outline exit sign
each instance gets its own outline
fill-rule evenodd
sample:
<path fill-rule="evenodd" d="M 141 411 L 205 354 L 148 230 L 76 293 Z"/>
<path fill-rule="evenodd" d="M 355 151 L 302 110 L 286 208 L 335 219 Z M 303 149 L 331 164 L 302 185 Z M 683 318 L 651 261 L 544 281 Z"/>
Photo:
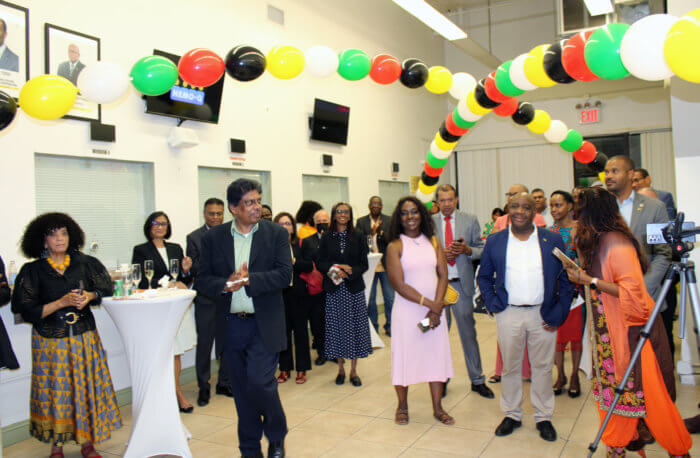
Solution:
<path fill-rule="evenodd" d="M 600 121 L 600 109 L 596 108 L 592 109 L 582 110 L 580 112 L 579 123 L 582 124 L 596 123 Z"/>

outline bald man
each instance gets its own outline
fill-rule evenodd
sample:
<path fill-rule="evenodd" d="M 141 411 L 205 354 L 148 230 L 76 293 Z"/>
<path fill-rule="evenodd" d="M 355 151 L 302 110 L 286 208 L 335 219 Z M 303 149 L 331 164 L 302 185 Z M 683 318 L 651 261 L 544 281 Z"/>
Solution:
<path fill-rule="evenodd" d="M 637 192 L 642 195 L 655 199 L 659 199 L 657 192 L 653 189 L 649 187 L 643 187 L 645 188 L 641 188 L 636 191 Z"/>
<path fill-rule="evenodd" d="M 524 349 L 528 348 L 532 371 L 530 397 L 534 410 L 534 420 L 542 438 L 548 441 L 556 441 L 557 434 L 551 421 L 554 410 L 554 394 L 551 386 L 553 362 L 556 340 L 556 330 L 567 318 L 573 295 L 573 286 L 569 281 L 560 261 L 551 253 L 555 247 L 565 252 L 563 240 L 558 234 L 535 226 L 535 201 L 529 194 L 519 193 L 512 197 L 509 204 L 510 225 L 508 229 L 493 234 L 488 238 L 481 257 L 481 265 L 477 280 L 486 307 L 496 318 L 499 345 L 503 356 L 501 408 L 505 412 L 505 417 L 494 433 L 498 436 L 506 436 L 522 425 L 522 408 L 523 392 L 521 372 Z"/>
<path fill-rule="evenodd" d="M 507 204 L 509 204 L 512 198 L 523 193 L 528 194 L 529 192 L 527 187 L 521 184 L 515 184 L 511 186 L 506 194 Z M 498 217 L 494 224 L 494 232 L 504 229 L 510 224 L 510 215 L 508 214 Z M 547 223 L 544 217 L 540 213 L 535 213 L 534 220 L 534 224 L 539 227 L 546 227 Z"/>
<path fill-rule="evenodd" d="M 80 73 L 86 66 L 80 60 L 80 52 L 78 46 L 74 44 L 70 44 L 68 47 L 68 61 L 65 61 L 59 64 L 57 71 L 57 75 L 61 76 L 67 79 L 77 86 L 77 80 Z"/>

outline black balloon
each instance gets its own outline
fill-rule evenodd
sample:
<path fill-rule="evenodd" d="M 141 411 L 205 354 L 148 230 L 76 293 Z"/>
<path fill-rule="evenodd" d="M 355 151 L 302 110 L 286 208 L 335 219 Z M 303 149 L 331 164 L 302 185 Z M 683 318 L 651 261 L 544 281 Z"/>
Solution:
<path fill-rule="evenodd" d="M 240 81 L 251 81 L 259 77 L 264 73 L 266 66 L 266 59 L 263 53 L 257 49 L 251 46 L 242 45 L 234 48 L 229 51 L 225 59 L 225 65 L 227 73 L 233 78 Z"/>
<path fill-rule="evenodd" d="M 433 177 L 429 176 L 425 171 L 423 171 L 421 177 L 421 181 L 427 186 L 432 186 L 436 184 L 439 180 L 439 176 Z"/>
<path fill-rule="evenodd" d="M 563 48 L 567 40 L 561 40 L 550 45 L 544 54 L 543 67 L 546 74 L 555 82 L 565 84 L 572 83 L 576 80 L 567 74 L 562 64 L 562 60 L 561 60 Z"/>
<path fill-rule="evenodd" d="M 4 92 L 0 91 L 0 130 L 4 129 L 12 122 L 15 117 L 17 111 L 17 107 L 16 103 L 14 99 Z"/>
<path fill-rule="evenodd" d="M 521 125 L 526 125 L 530 123 L 534 119 L 535 111 L 533 105 L 528 102 L 521 102 L 518 106 L 517 111 L 511 116 L 514 122 Z"/>
<path fill-rule="evenodd" d="M 492 109 L 497 107 L 502 103 L 494 101 L 487 96 L 485 89 L 485 79 L 481 79 L 477 84 L 474 89 L 474 95 L 477 103 L 482 107 L 488 109 Z"/>
<path fill-rule="evenodd" d="M 608 158 L 605 154 L 601 152 L 597 152 L 595 159 L 591 163 L 587 164 L 589 168 L 593 170 L 597 173 L 603 172 L 605 170 L 605 166 Z"/>
<path fill-rule="evenodd" d="M 426 82 L 429 75 L 429 71 L 427 65 L 417 59 L 410 58 L 405 60 L 402 64 L 402 69 L 400 77 L 400 82 L 405 86 L 409 88 L 415 88 L 422 87 Z"/>
<path fill-rule="evenodd" d="M 457 142 L 461 137 L 462 136 L 458 136 L 451 134 L 447 129 L 444 120 L 439 129 L 439 134 L 442 139 L 449 143 Z"/>

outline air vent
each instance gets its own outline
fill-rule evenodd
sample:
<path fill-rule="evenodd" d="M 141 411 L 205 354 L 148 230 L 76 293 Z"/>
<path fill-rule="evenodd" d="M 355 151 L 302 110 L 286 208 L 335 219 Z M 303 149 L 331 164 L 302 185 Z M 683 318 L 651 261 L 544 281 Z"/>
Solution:
<path fill-rule="evenodd" d="M 267 15 L 269 20 L 280 25 L 284 25 L 284 10 L 280 9 L 268 4 L 268 13 Z"/>

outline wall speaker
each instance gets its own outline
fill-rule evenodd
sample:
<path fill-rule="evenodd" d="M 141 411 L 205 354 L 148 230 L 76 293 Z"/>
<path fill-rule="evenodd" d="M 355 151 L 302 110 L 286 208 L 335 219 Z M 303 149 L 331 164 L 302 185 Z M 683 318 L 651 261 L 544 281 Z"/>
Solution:
<path fill-rule="evenodd" d="M 92 141 L 115 142 L 115 126 L 113 125 L 102 124 L 98 121 L 92 121 L 90 124 L 90 137 Z"/>
<path fill-rule="evenodd" d="M 398 173 L 399 171 L 399 163 L 395 162 L 393 162 L 392 165 L 392 173 Z"/>
<path fill-rule="evenodd" d="M 234 138 L 230 139 L 230 152 L 233 153 L 245 153 L 246 149 L 245 140 L 233 139 Z"/>
<path fill-rule="evenodd" d="M 322 165 L 325 167 L 329 167 L 333 165 L 333 156 L 328 154 L 323 154 L 322 157 Z"/>

